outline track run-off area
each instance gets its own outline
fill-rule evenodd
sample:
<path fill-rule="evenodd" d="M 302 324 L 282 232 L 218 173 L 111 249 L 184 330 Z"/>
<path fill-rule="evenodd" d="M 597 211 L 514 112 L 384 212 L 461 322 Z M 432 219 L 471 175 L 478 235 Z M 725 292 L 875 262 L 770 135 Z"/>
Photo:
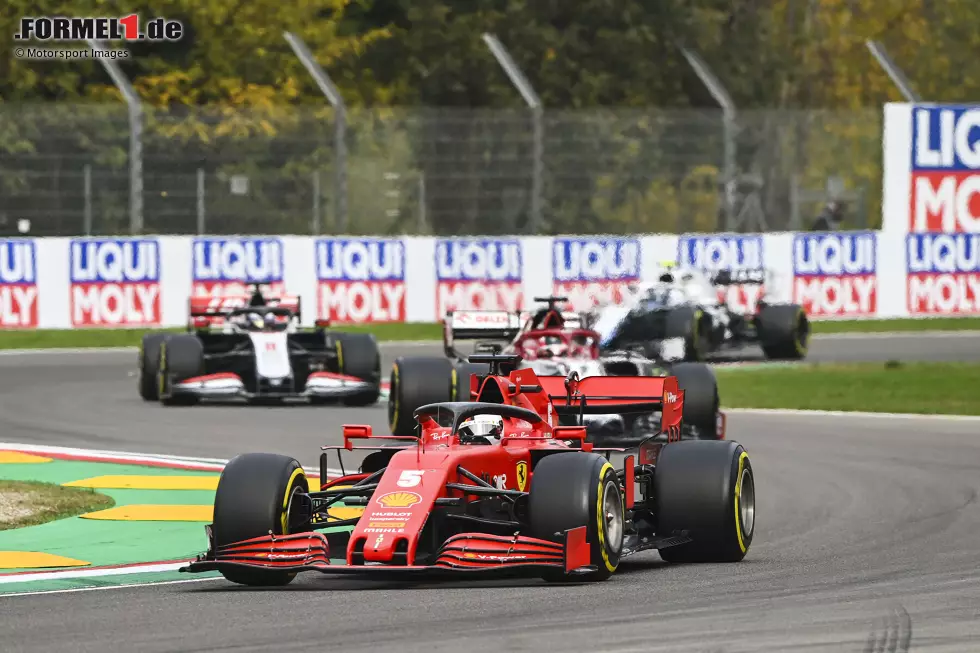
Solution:
<path fill-rule="evenodd" d="M 440 583 L 387 583 L 305 574 L 284 589 L 246 589 L 218 579 L 183 578 L 175 582 L 0 597 L 0 625 L 4 651 L 206 650 L 483 651 L 833 651 L 972 650 L 980 646 L 980 420 L 731 411 L 727 434 L 748 448 L 757 478 L 757 527 L 752 548 L 743 562 L 729 565 L 669 565 L 653 551 L 627 559 L 609 582 L 556 587 L 537 580 Z M 378 431 L 387 429 L 384 404 L 372 408 L 199 406 L 183 410 L 142 402 L 136 392 L 136 350 L 0 354 L 0 442 L 222 459 L 244 452 L 265 451 L 290 454 L 311 468 L 316 465 L 320 445 L 340 443 L 342 423 L 368 423 Z M 980 333 L 961 332 L 939 335 L 923 333 L 840 335 L 813 338 L 810 361 L 980 360 Z M 382 344 L 385 371 L 398 355 L 439 353 L 438 344 Z"/>

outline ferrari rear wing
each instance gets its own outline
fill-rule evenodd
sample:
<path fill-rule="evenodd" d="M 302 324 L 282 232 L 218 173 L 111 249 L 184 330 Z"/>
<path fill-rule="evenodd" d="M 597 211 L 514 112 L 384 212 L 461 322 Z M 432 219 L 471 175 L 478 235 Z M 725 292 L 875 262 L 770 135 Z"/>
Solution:
<path fill-rule="evenodd" d="M 558 415 L 612 414 L 661 412 L 661 430 L 666 433 L 679 432 L 683 414 L 684 392 L 679 389 L 676 377 L 622 376 L 601 376 L 581 378 L 574 372 L 566 377 L 556 376 L 538 376 L 542 390 L 547 394 Z"/>

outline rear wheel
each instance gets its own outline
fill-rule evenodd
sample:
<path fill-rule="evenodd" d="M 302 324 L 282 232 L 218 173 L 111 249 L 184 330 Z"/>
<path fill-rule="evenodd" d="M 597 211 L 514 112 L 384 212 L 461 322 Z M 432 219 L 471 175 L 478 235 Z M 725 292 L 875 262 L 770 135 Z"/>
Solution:
<path fill-rule="evenodd" d="M 531 536 L 542 539 L 561 542 L 565 531 L 584 526 L 587 530 L 587 539 L 591 552 L 591 563 L 595 570 L 585 575 L 567 576 L 563 570 L 551 570 L 543 576 L 548 581 L 605 580 L 617 570 L 621 558 L 625 527 L 623 497 L 620 491 L 618 476 L 610 463 L 600 455 L 592 453 L 570 452 L 548 455 L 538 462 L 533 471 L 528 507 Z"/>
<path fill-rule="evenodd" d="M 470 380 L 473 375 L 485 376 L 489 374 L 489 365 L 484 363 L 474 363 L 464 362 L 456 365 L 455 369 L 456 375 L 456 381 L 454 385 L 454 392 L 453 401 L 470 401 Z"/>
<path fill-rule="evenodd" d="M 138 388 L 140 396 L 147 401 L 155 401 L 159 399 L 159 384 L 158 379 L 160 348 L 164 341 L 168 338 L 169 334 L 159 333 L 148 333 L 142 338 L 138 355 Z"/>
<path fill-rule="evenodd" d="M 214 502 L 213 529 L 214 546 L 218 547 L 269 534 L 282 535 L 311 531 L 309 523 L 290 523 L 290 506 L 296 493 L 309 493 L 309 485 L 303 469 L 295 459 L 282 455 L 262 453 L 251 453 L 237 456 L 226 465 L 219 479 Z M 269 586 L 286 585 L 294 579 L 295 573 L 271 570 L 242 568 L 222 570 L 222 575 L 232 582 L 254 586 Z"/>
<path fill-rule="evenodd" d="M 376 403 L 380 395 L 381 364 L 379 348 L 373 334 L 343 333 L 332 334 L 337 353 L 340 373 L 363 379 L 372 383 L 370 388 L 357 394 L 346 397 L 342 400 L 345 405 L 354 406 L 364 406 Z"/>
<path fill-rule="evenodd" d="M 805 358 L 808 350 L 810 327 L 808 319 L 802 307 L 784 303 L 783 305 L 767 305 L 760 310 L 755 320 L 760 345 L 767 358 L 777 360 L 799 360 Z"/>
<path fill-rule="evenodd" d="M 753 470 L 747 453 L 741 445 L 732 441 L 692 441 L 673 442 L 663 447 L 659 455 L 654 475 L 654 488 L 657 511 L 658 535 L 669 536 L 686 530 L 692 542 L 658 550 L 661 556 L 667 562 L 736 562 L 743 559 L 752 543 L 755 521 L 755 488 Z"/>
<path fill-rule="evenodd" d="M 197 403 L 197 397 L 190 395 L 172 395 L 172 385 L 193 377 L 202 375 L 204 370 L 203 345 L 196 336 L 183 334 L 169 337 L 160 346 L 158 367 L 159 395 L 161 402 L 165 405 L 191 405 Z"/>
<path fill-rule="evenodd" d="M 392 367 L 388 405 L 389 425 L 393 435 L 409 436 L 415 433 L 416 421 L 413 414 L 416 409 L 426 404 L 451 401 L 455 395 L 456 372 L 451 362 L 447 358 L 425 357 L 401 357 L 396 360 Z"/>
<path fill-rule="evenodd" d="M 680 363 L 671 367 L 671 374 L 677 378 L 680 389 L 684 391 L 683 424 L 695 427 L 703 438 L 715 439 L 717 432 L 717 416 L 719 408 L 719 397 L 716 378 L 714 372 L 708 365 L 701 363 Z"/>

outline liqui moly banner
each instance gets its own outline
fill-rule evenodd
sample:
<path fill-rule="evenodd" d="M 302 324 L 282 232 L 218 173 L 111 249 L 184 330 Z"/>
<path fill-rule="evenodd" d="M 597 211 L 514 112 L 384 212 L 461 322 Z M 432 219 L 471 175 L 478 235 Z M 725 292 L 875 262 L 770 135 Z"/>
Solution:
<path fill-rule="evenodd" d="M 266 284 L 271 295 L 284 293 L 284 267 L 283 242 L 280 238 L 260 237 L 229 237 L 225 238 L 194 238 L 192 245 L 192 291 L 194 295 L 224 296 L 249 294 L 249 284 Z"/>
<path fill-rule="evenodd" d="M 318 317 L 340 322 L 400 322 L 405 320 L 405 247 L 400 239 L 320 239 L 315 242 L 318 307 Z"/>
<path fill-rule="evenodd" d="M 907 307 L 909 315 L 961 315 L 980 314 L 980 234 L 955 233 L 949 234 L 926 233 L 907 235 Z"/>
<path fill-rule="evenodd" d="M 77 239 L 71 241 L 69 252 L 70 282 L 70 313 L 72 326 L 151 326 L 159 324 L 161 315 L 160 256 L 159 243 L 153 239 Z"/>
<path fill-rule="evenodd" d="M 933 105 L 889 104 L 885 106 L 884 135 L 883 231 L 891 233 L 980 233 L 980 105 Z"/>
<path fill-rule="evenodd" d="M 568 296 L 573 311 L 586 311 L 597 305 L 611 303 L 620 304 L 628 294 L 628 285 L 640 281 L 641 255 L 641 244 L 639 238 L 555 238 L 553 244 L 553 293 L 558 296 Z"/>
<path fill-rule="evenodd" d="M 38 326 L 39 317 L 37 275 L 37 255 L 34 240 L 0 239 L 0 328 L 34 328 Z"/>
<path fill-rule="evenodd" d="M 723 270 L 734 272 L 754 270 L 764 270 L 766 266 L 764 240 L 762 235 L 747 235 L 720 234 L 716 235 L 705 235 L 681 236 L 678 241 L 677 264 L 683 267 L 692 267 L 713 274 Z M 730 286 L 719 288 L 719 301 L 725 302 L 734 312 L 747 313 L 755 312 L 758 301 L 765 292 L 764 286 L 757 284 L 735 284 Z"/>
<path fill-rule="evenodd" d="M 871 232 L 859 233 L 830 233 L 798 234 L 793 237 L 793 301 L 803 306 L 810 317 L 873 317 L 877 310 L 877 269 L 876 234 Z"/>
<path fill-rule="evenodd" d="M 435 249 L 436 295 L 436 320 L 442 320 L 448 310 L 521 310 L 523 303 L 523 263 L 520 239 L 437 239 Z"/>

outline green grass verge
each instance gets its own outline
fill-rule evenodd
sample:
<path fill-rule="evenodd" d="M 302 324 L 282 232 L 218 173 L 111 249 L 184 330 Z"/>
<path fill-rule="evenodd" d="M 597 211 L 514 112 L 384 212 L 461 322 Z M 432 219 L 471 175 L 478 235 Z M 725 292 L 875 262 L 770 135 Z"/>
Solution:
<path fill-rule="evenodd" d="M 16 481 L 0 480 L 0 531 L 35 525 L 111 507 L 116 503 L 111 497 L 96 492 L 92 489 L 65 487 L 55 484 L 30 481 Z"/>
<path fill-rule="evenodd" d="M 943 317 L 924 319 L 900 319 L 846 320 L 817 321 L 811 323 L 813 333 L 838 333 L 907 332 L 941 330 L 961 331 L 966 330 L 980 330 L 980 318 L 974 317 Z"/>
<path fill-rule="evenodd" d="M 10 330 L 0 331 L 0 349 L 63 348 L 136 347 L 147 329 L 40 329 L 36 330 Z M 814 333 L 829 333 L 942 330 L 980 330 L 980 318 L 937 318 L 933 319 L 859 320 L 814 322 L 811 327 Z M 393 323 L 395 324 L 337 325 L 336 330 L 373 333 L 379 341 L 439 341 L 442 337 L 442 325 L 438 323 Z M 164 329 L 178 333 L 184 329 Z"/>
<path fill-rule="evenodd" d="M 722 368 L 716 370 L 721 400 L 724 407 L 942 414 L 980 415 L 980 397 L 976 383 L 980 375 L 980 363 L 903 363 L 891 361 L 886 363 L 859 363 L 849 364 L 827 363 L 792 365 L 780 367 L 754 367 Z"/>

